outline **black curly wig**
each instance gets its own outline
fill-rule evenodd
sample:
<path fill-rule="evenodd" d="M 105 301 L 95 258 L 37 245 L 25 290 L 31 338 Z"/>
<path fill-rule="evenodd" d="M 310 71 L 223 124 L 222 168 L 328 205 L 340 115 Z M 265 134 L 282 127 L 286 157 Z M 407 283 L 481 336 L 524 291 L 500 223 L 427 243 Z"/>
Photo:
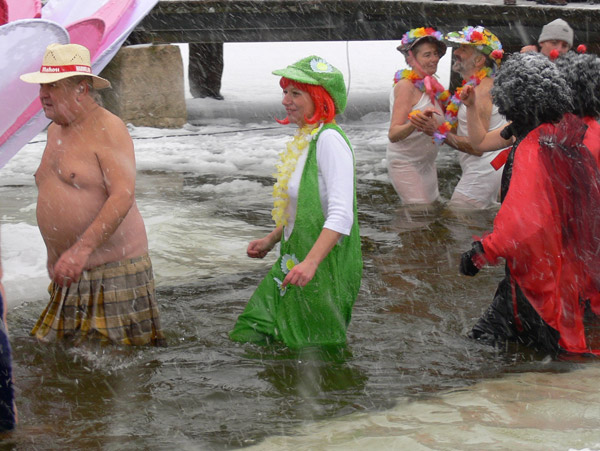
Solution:
<path fill-rule="evenodd" d="M 572 90 L 574 107 L 572 112 L 581 117 L 589 116 L 594 117 L 600 116 L 600 60 L 596 55 L 586 54 L 580 54 L 570 51 L 556 59 L 555 63 L 565 78 Z"/>
<path fill-rule="evenodd" d="M 543 123 L 558 121 L 566 113 L 572 111 L 573 105 L 571 90 L 557 66 L 545 56 L 539 53 L 528 52 L 524 53 L 513 54 L 505 61 L 496 75 L 491 93 L 493 98 L 494 104 L 498 106 L 499 113 L 503 115 L 512 123 L 509 129 L 510 133 L 518 138 L 524 136 L 531 130 Z"/>

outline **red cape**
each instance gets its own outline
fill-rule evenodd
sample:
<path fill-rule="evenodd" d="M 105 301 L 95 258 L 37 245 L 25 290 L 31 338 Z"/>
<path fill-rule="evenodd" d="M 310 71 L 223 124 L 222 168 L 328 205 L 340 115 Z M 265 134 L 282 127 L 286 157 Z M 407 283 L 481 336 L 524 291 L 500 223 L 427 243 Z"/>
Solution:
<path fill-rule="evenodd" d="M 543 124 L 529 133 L 516 148 L 509 189 L 494 222 L 493 232 L 482 239 L 486 260 L 494 265 L 501 256 L 506 260 L 512 277 L 529 301 L 546 323 L 560 333 L 559 345 L 568 352 L 600 354 L 600 350 L 591 350 L 586 343 L 583 322 L 584 307 L 579 299 L 591 299 L 594 312 L 600 312 L 599 278 L 595 268 L 600 268 L 600 261 L 596 241 L 600 236 L 600 175 L 597 162 L 600 155 L 600 143 L 597 137 L 589 136 L 591 145 L 595 139 L 595 155 L 581 145 L 586 128 L 582 121 L 568 114 L 559 125 Z"/>
<path fill-rule="evenodd" d="M 600 125 L 597 120 L 591 117 L 584 117 L 583 119 L 585 124 L 588 126 L 584 139 L 584 144 L 589 150 L 600 166 Z"/>

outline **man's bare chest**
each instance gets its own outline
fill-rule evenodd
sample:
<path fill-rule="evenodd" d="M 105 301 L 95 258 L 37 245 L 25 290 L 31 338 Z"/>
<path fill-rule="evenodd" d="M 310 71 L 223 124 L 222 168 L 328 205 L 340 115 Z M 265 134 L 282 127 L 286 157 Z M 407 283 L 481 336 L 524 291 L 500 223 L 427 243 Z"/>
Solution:
<path fill-rule="evenodd" d="M 93 187 L 97 188 L 103 185 L 103 176 L 99 161 L 93 147 L 82 142 L 68 142 L 49 143 L 45 150 L 39 167 L 35 174 L 36 182 L 39 186 L 44 183 L 63 183 L 79 189 L 87 189 Z"/>

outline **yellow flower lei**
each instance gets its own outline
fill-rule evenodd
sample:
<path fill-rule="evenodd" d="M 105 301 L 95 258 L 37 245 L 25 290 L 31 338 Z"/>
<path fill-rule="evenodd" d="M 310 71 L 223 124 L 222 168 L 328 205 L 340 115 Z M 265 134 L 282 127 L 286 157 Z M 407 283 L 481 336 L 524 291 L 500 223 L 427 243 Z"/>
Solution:
<path fill-rule="evenodd" d="M 320 129 L 322 125 L 308 124 L 297 130 L 292 140 L 287 143 L 286 150 L 280 153 L 280 162 L 276 165 L 277 173 L 272 175 L 277 178 L 273 188 L 274 207 L 271 213 L 277 227 L 288 224 L 289 213 L 285 212 L 289 202 L 288 185 L 290 179 L 296 167 L 298 160 L 313 138 Z"/>

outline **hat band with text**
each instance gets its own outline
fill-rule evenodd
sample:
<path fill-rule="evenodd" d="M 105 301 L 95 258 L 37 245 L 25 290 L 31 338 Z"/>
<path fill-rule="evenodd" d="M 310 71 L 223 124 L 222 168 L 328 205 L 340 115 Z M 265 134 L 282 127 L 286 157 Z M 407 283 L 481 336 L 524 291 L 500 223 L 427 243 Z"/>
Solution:
<path fill-rule="evenodd" d="M 54 73 L 73 72 L 77 72 L 92 73 L 91 67 L 86 65 L 68 65 L 54 66 L 42 65 L 40 71 L 42 73 Z"/>

